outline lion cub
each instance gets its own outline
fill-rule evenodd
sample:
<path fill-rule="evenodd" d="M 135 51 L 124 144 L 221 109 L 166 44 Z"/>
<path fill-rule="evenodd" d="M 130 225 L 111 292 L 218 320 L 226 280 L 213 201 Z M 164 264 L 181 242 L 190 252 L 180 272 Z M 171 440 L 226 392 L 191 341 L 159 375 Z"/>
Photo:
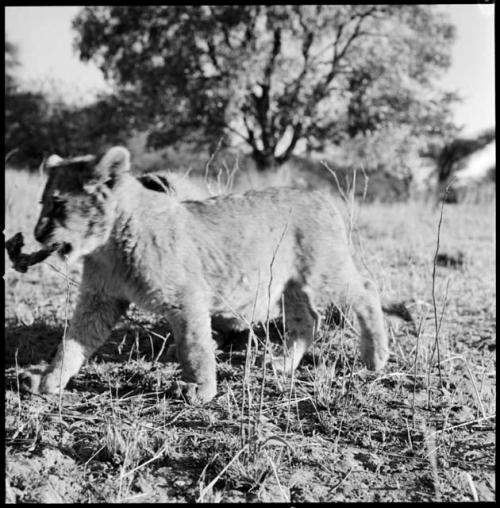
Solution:
<path fill-rule="evenodd" d="M 188 400 L 195 403 L 210 401 L 216 395 L 216 367 L 211 335 L 211 319 L 228 328 L 245 328 L 247 323 L 276 318 L 285 307 L 288 355 L 276 361 L 276 366 L 286 371 L 294 369 L 313 340 L 322 310 L 332 302 L 339 305 L 352 304 L 361 328 L 361 357 L 370 370 L 384 367 L 389 351 L 379 298 L 373 283 L 360 277 L 349 252 L 343 222 L 330 197 L 324 193 L 282 188 L 213 197 L 200 201 L 181 201 L 172 195 L 153 191 L 130 174 L 130 154 L 124 147 L 113 147 L 98 161 L 92 156 L 63 160 L 53 155 L 47 162 L 49 177 L 43 193 L 41 214 L 35 229 L 35 238 L 46 247 L 55 249 L 69 261 L 83 258 L 84 266 L 78 302 L 65 338 L 48 368 L 40 374 L 40 368 L 25 372 L 22 382 L 24 388 L 35 393 L 54 393 L 64 388 L 71 377 L 77 374 L 82 365 L 107 339 L 112 328 L 131 302 L 146 310 L 165 315 L 172 327 L 182 373 L 183 389 Z"/>

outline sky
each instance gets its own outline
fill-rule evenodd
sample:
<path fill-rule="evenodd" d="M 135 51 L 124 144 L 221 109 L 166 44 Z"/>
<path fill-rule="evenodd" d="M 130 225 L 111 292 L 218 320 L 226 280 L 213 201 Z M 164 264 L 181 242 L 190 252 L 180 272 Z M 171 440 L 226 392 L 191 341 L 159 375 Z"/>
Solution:
<path fill-rule="evenodd" d="M 80 10 L 81 6 L 39 6 L 19 7 L 5 7 L 5 31 L 8 41 L 17 45 L 20 65 L 16 74 L 29 85 L 50 90 L 52 82 L 62 89 L 63 93 L 71 99 L 90 99 L 96 91 L 108 88 L 100 70 L 95 65 L 82 63 L 73 50 L 73 43 L 74 33 L 71 27 L 72 20 Z"/>
<path fill-rule="evenodd" d="M 77 6 L 25 6 L 25 7 L 5 7 L 5 25 L 7 39 L 18 46 L 20 65 L 17 76 L 26 83 L 50 91 L 52 84 L 56 85 L 67 98 L 89 100 L 97 90 L 102 90 L 108 88 L 101 72 L 92 64 L 85 64 L 79 61 L 72 47 L 73 35 L 70 23 L 81 7 Z M 495 125 L 494 50 L 494 6 L 476 3 L 463 5 L 443 5 L 442 9 L 447 10 L 457 29 L 457 39 L 453 48 L 453 59 L 451 68 L 440 84 L 447 89 L 457 91 L 464 99 L 463 103 L 457 106 L 454 111 L 457 124 L 465 126 L 461 134 L 473 135 L 482 130 Z"/>

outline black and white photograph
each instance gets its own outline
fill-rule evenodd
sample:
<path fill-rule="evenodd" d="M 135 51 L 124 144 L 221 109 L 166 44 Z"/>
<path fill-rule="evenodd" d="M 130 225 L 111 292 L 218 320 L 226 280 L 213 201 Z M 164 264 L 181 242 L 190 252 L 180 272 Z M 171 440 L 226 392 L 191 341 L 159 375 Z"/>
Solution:
<path fill-rule="evenodd" d="M 282 503 L 494 502 L 496 498 L 496 265 L 495 5 L 492 1 L 463 4 L 372 4 L 5 6 L 4 255 L 4 422 L 5 504 L 208 503 Z"/>

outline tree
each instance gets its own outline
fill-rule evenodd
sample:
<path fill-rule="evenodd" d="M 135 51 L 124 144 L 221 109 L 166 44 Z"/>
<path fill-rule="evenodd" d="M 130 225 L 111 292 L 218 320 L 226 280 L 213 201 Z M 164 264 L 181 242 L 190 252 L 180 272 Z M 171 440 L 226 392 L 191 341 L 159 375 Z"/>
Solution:
<path fill-rule="evenodd" d="M 404 125 L 412 133 L 439 136 L 449 127 L 449 104 L 453 97 L 436 88 L 435 79 L 450 65 L 450 47 L 454 37 L 454 29 L 436 5 L 271 5 L 200 6 L 137 6 L 85 7 L 73 22 L 76 33 L 75 46 L 84 62 L 93 59 L 116 88 L 117 94 L 131 109 L 135 127 L 149 129 L 150 146 L 164 146 L 194 134 L 212 142 L 223 136 L 233 135 L 248 144 L 259 167 L 263 169 L 286 161 L 301 142 L 306 142 L 311 149 L 319 149 L 327 142 L 337 144 L 396 125 Z"/>

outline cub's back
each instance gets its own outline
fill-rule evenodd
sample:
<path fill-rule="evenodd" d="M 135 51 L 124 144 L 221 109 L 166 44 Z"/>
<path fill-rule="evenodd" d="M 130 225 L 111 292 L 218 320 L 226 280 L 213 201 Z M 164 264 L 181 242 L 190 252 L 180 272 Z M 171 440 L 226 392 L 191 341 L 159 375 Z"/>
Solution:
<path fill-rule="evenodd" d="M 202 250 L 217 251 L 218 259 L 226 258 L 227 262 L 236 263 L 242 262 L 267 266 L 279 246 L 278 258 L 284 257 L 292 259 L 299 255 L 308 257 L 307 264 L 313 258 L 317 261 L 333 250 L 347 247 L 344 224 L 331 196 L 321 191 L 310 191 L 283 187 L 243 193 L 218 196 L 201 201 L 187 201 L 182 204 L 190 216 L 191 234 L 194 240 Z"/>
<path fill-rule="evenodd" d="M 321 191 L 313 191 L 284 187 L 277 187 L 259 191 L 251 190 L 241 194 L 231 194 L 216 196 L 200 201 L 184 201 L 183 205 L 193 217 L 208 227 L 212 226 L 257 227 L 261 228 L 297 225 L 326 225 L 329 230 L 333 223 L 342 222 L 340 215 L 334 204 L 331 196 Z"/>

